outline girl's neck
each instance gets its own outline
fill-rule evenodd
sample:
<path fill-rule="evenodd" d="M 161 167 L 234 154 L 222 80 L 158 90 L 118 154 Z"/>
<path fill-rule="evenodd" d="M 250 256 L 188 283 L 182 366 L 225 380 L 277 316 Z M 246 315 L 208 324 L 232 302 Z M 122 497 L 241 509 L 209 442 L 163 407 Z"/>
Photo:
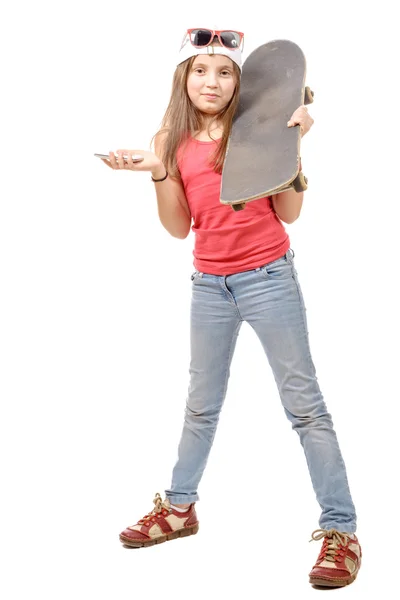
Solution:
<path fill-rule="evenodd" d="M 193 135 L 194 139 L 201 141 L 209 141 L 216 140 L 221 138 L 223 134 L 223 130 L 222 126 L 218 123 L 214 122 L 212 123 L 208 122 L 204 122 L 202 128 Z"/>

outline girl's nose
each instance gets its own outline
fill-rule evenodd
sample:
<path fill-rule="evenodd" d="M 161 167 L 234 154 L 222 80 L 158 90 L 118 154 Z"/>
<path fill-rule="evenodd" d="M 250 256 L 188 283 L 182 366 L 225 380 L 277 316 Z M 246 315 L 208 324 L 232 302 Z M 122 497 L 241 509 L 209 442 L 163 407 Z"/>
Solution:
<path fill-rule="evenodd" d="M 210 87 L 217 87 L 218 83 L 217 82 L 217 78 L 215 74 L 213 74 L 209 73 L 207 79 L 207 86 Z"/>

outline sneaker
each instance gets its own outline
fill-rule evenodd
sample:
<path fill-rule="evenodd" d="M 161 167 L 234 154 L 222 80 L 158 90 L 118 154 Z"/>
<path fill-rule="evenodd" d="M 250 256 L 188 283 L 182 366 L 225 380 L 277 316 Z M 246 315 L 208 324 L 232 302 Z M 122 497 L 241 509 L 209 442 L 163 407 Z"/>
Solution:
<path fill-rule="evenodd" d="M 127 527 L 120 535 L 120 540 L 124 545 L 136 548 L 155 545 L 170 540 L 195 534 L 198 532 L 199 526 L 194 503 L 191 504 L 185 512 L 178 512 L 172 508 L 167 497 L 163 502 L 159 493 L 157 493 L 153 501 L 155 505 L 154 509 L 134 525 Z"/>
<path fill-rule="evenodd" d="M 320 529 L 313 532 L 311 541 L 324 538 L 321 550 L 316 563 L 311 571 L 309 575 L 310 583 L 314 585 L 330 587 L 341 587 L 352 583 L 355 579 L 361 565 L 361 558 L 362 554 L 361 547 L 356 536 L 345 532 L 340 532 L 335 529 L 326 530 Z"/>

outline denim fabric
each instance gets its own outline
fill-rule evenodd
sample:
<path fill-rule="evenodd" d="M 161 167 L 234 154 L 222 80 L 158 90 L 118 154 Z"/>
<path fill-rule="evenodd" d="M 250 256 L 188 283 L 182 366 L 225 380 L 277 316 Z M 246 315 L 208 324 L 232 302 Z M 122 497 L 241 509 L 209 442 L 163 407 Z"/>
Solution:
<path fill-rule="evenodd" d="M 285 413 L 300 437 L 317 500 L 322 510 L 319 527 L 354 533 L 356 529 L 356 515 L 349 488 L 345 467 L 331 419 L 319 387 L 310 351 L 304 302 L 293 260 L 294 252 L 290 250 L 282 258 L 253 270 L 226 276 L 211 275 L 196 271 L 192 276 L 190 382 L 183 429 L 178 449 L 178 459 L 173 470 L 171 488 L 165 492 L 171 503 L 180 504 L 198 501 L 198 486 L 207 463 L 226 393 L 232 359 L 240 327 L 243 321 L 249 323 L 260 339 L 273 372 Z"/>

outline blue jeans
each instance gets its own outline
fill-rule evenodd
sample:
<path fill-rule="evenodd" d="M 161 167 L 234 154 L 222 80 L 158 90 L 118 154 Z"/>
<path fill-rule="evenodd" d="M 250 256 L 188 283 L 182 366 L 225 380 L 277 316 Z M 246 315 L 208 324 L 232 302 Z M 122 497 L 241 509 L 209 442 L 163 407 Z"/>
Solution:
<path fill-rule="evenodd" d="M 231 363 L 241 323 L 245 321 L 250 324 L 261 341 L 274 375 L 284 410 L 294 429 L 299 435 L 305 454 L 315 494 L 322 511 L 318 525 L 324 529 L 332 528 L 350 533 L 356 532 L 356 515 L 349 488 L 345 467 L 331 419 L 319 387 L 310 351 L 304 302 L 293 261 L 294 253 L 290 250 L 283 257 L 256 269 L 227 276 L 219 276 L 196 272 L 192 276 L 190 385 L 187 399 L 183 430 L 178 450 L 178 459 L 173 470 L 171 489 L 165 491 L 171 503 L 180 504 L 195 502 L 199 499 L 197 489 L 206 465 L 215 434 L 221 409 L 226 395 Z"/>

